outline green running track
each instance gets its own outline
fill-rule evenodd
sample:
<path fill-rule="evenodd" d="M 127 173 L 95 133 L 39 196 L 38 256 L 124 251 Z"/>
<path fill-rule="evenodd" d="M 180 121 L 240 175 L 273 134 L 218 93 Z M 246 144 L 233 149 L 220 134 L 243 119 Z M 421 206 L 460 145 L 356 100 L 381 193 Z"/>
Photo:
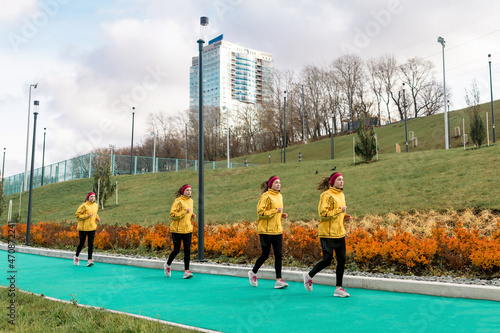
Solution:
<path fill-rule="evenodd" d="M 163 270 L 101 263 L 97 262 L 94 267 L 86 268 L 86 261 L 81 261 L 80 266 L 74 266 L 72 260 L 27 254 L 16 253 L 16 285 L 19 289 L 68 301 L 73 296 L 82 304 L 135 314 L 196 327 L 225 332 L 447 332 L 500 332 L 500 302 L 490 301 L 440 297 L 349 288 L 350 298 L 333 297 L 334 286 L 314 285 L 314 291 L 308 294 L 302 283 L 290 282 L 288 289 L 274 290 L 274 281 L 261 279 L 257 288 L 251 287 L 246 278 L 194 273 L 194 278 L 187 280 L 182 279 L 183 272 L 174 271 L 171 278 L 164 277 Z M 8 286 L 9 281 L 2 277 L 0 285 Z M 1 250 L 4 259 L 7 263 L 7 252 Z"/>

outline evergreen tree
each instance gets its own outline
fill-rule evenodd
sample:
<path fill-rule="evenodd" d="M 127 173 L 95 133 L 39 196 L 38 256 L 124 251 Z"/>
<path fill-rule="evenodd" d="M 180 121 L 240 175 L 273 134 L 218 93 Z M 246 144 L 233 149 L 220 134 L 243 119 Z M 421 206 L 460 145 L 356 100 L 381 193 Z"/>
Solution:
<path fill-rule="evenodd" d="M 112 184 L 111 179 L 111 174 L 110 163 L 108 162 L 101 165 L 97 166 L 95 170 L 93 175 L 94 179 L 94 183 L 92 189 L 96 194 L 96 199 L 99 198 L 98 204 L 103 208 L 104 208 L 106 201 L 112 194 L 116 187 L 116 185 Z"/>
<path fill-rule="evenodd" d="M 471 116 L 470 131 L 470 136 L 473 143 L 478 147 L 479 147 L 484 143 L 486 136 L 486 128 L 484 123 L 479 113 L 480 112 L 473 112 Z"/>
<path fill-rule="evenodd" d="M 377 151 L 374 129 L 372 124 L 366 128 L 365 123 L 365 119 L 364 115 L 359 118 L 359 124 L 357 129 L 358 137 L 360 142 L 356 143 L 355 148 L 355 154 L 361 157 L 364 161 L 368 161 L 372 159 L 376 155 Z"/>

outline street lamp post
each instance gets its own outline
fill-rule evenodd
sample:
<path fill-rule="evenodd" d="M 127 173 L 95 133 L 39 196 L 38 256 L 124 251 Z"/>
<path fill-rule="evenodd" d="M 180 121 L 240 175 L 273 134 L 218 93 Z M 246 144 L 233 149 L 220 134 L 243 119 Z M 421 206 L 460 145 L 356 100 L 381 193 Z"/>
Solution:
<path fill-rule="evenodd" d="M 187 169 L 188 165 L 187 167 L 188 153 L 188 142 L 187 127 L 187 123 L 185 123 L 185 168 Z"/>
<path fill-rule="evenodd" d="M 445 42 L 444 38 L 440 36 L 437 40 L 442 46 L 443 67 L 443 77 L 444 97 L 444 110 L 445 130 L 445 145 L 447 150 L 449 149 L 448 130 L 448 126 L 447 111 L 446 104 L 447 98 L 446 93 L 445 72 L 445 61 L 444 52 Z"/>
<path fill-rule="evenodd" d="M 201 32 L 202 28 L 208 26 L 209 22 L 208 17 L 200 17 L 200 38 L 197 40 L 199 53 L 199 64 L 198 68 L 199 74 L 198 86 L 199 90 L 199 126 L 198 169 L 199 178 L 198 211 L 198 260 L 204 260 L 204 154 L 203 125 L 203 58 L 202 60 L 203 52 L 203 46 L 205 41 L 202 39 Z"/>
<path fill-rule="evenodd" d="M 407 122 L 407 114 L 406 109 L 405 92 L 405 87 L 404 89 L 405 83 L 403 83 L 403 105 L 404 109 L 405 123 L 405 138 L 406 152 L 408 152 L 408 139 Z"/>
<path fill-rule="evenodd" d="M 131 146 L 130 163 L 130 175 L 132 175 L 133 156 L 133 145 L 134 127 L 134 121 L 135 111 L 135 107 L 132 107 L 133 112 L 132 113 L 132 124 L 131 141 Z"/>
<path fill-rule="evenodd" d="M 286 100 L 287 94 L 286 96 L 286 91 L 284 91 L 284 131 L 283 135 L 284 139 L 283 140 L 283 163 L 287 164 L 286 163 Z"/>
<path fill-rule="evenodd" d="M 31 218 L 32 196 L 33 184 L 34 164 L 35 154 L 36 132 L 36 125 L 39 106 L 39 101 L 35 100 L 34 103 L 34 117 L 33 140 L 32 146 L 31 165 L 30 177 L 29 196 L 28 208 L 27 219 L 26 241 L 26 245 L 29 245 L 30 241 L 30 228 Z"/>
<path fill-rule="evenodd" d="M 114 152 L 114 148 L 116 148 L 117 147 L 111 144 L 109 144 L 109 148 L 111 149 L 111 158 L 110 165 L 111 171 L 111 175 L 114 176 L 114 157 L 113 159 Z"/>
<path fill-rule="evenodd" d="M 6 148 L 4 148 L 3 155 L 2 171 L 1 176 L 2 174 L 1 182 L 3 187 L 4 176 L 5 172 L 5 160 Z"/>
<path fill-rule="evenodd" d="M 450 118 L 450 102 L 451 101 L 447 100 L 447 116 L 448 140 L 449 146 L 451 149 L 451 134 L 450 125 L 451 127 Z"/>
<path fill-rule="evenodd" d="M 351 95 L 349 91 L 348 94 L 348 98 L 349 110 L 350 122 L 349 126 L 350 134 L 352 134 L 353 121 L 352 110 Z"/>
<path fill-rule="evenodd" d="M 27 175 L 28 161 L 29 141 L 29 133 L 30 119 L 30 115 L 31 95 L 31 89 L 33 86 L 36 90 L 38 83 L 35 84 L 30 84 L 29 90 L 29 94 L 28 113 L 27 134 L 26 147 L 26 155 L 25 164 L 24 183 L 24 191 L 28 190 L 27 189 Z"/>
<path fill-rule="evenodd" d="M 334 128 L 334 114 L 332 111 L 332 122 L 331 139 L 331 158 L 333 161 L 334 157 L 334 133 L 335 135 Z"/>
<path fill-rule="evenodd" d="M 488 54 L 489 67 L 490 81 L 490 85 L 491 103 L 491 111 L 492 123 L 492 127 L 493 143 L 497 142 L 496 141 L 495 136 L 495 125 L 494 118 L 493 99 L 492 81 L 491 68 L 491 54 Z"/>
<path fill-rule="evenodd" d="M 44 164 L 45 150 L 46 132 L 46 128 L 44 128 L 44 136 L 43 147 L 42 164 L 42 169 L 41 182 L 41 186 L 45 185 L 44 184 Z"/>
<path fill-rule="evenodd" d="M 153 173 L 155 173 L 156 172 L 155 167 L 156 167 L 155 158 L 155 147 L 156 137 L 155 132 L 151 132 L 151 134 L 153 137 L 153 156 L 152 165 Z"/>

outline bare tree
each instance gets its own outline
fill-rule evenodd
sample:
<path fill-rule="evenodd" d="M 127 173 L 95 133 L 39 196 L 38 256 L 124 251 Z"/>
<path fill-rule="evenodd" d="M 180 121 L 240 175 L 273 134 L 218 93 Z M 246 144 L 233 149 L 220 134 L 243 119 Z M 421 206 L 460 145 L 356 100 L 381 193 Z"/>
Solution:
<path fill-rule="evenodd" d="M 419 57 L 415 57 L 410 59 L 404 64 L 400 66 L 401 75 L 404 81 L 408 86 L 412 101 L 413 103 L 414 115 L 415 119 L 425 107 L 425 101 L 423 104 L 419 99 L 421 94 L 434 80 L 432 72 L 434 66 L 432 62 Z"/>

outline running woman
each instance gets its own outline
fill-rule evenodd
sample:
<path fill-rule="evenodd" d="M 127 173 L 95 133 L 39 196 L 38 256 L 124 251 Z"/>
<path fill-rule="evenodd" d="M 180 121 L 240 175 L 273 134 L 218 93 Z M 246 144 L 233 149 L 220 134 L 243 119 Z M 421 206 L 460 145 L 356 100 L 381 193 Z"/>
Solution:
<path fill-rule="evenodd" d="M 190 220 L 194 220 L 196 216 L 193 212 L 193 201 L 191 197 L 192 189 L 190 185 L 186 184 L 178 189 L 175 194 L 176 198 L 171 208 L 170 215 L 172 220 L 170 227 L 174 248 L 170 254 L 168 260 L 164 265 L 164 273 L 167 277 L 171 277 L 171 263 L 180 251 L 181 245 L 182 242 L 184 249 L 184 264 L 185 272 L 183 278 L 188 279 L 193 277 L 193 273 L 189 270 L 191 247 L 191 243 L 193 227 Z"/>
<path fill-rule="evenodd" d="M 310 272 L 303 275 L 305 289 L 310 292 L 313 290 L 313 277 L 319 272 L 330 265 L 332 261 L 334 250 L 337 259 L 336 276 L 336 288 L 333 296 L 338 297 L 348 297 L 350 296 L 342 286 L 346 257 L 346 249 L 344 220 L 349 220 L 350 216 L 346 214 L 347 209 L 343 192 L 344 180 L 341 173 L 336 172 L 329 177 L 324 178 L 318 185 L 318 190 L 323 190 L 318 207 L 320 222 L 318 228 L 318 232 L 323 253 L 323 259 L 315 265 Z"/>
<path fill-rule="evenodd" d="M 93 244 L 97 227 L 96 221 L 100 223 L 100 219 L 97 213 L 98 211 L 98 205 L 95 201 L 97 195 L 93 192 L 88 193 L 84 202 L 79 207 L 74 216 L 78 219 L 77 229 L 79 233 L 79 243 L 74 258 L 74 265 L 79 266 L 79 255 L 85 244 L 86 238 L 88 238 L 88 256 L 87 267 L 90 267 L 94 265 L 92 258 L 93 250 Z"/>
<path fill-rule="evenodd" d="M 283 237 L 282 218 L 287 219 L 287 214 L 283 212 L 283 200 L 280 192 L 281 182 L 278 177 L 273 176 L 261 184 L 262 193 L 257 207 L 258 219 L 258 232 L 260 239 L 262 250 L 262 254 L 257 260 L 252 270 L 248 272 L 250 284 L 255 287 L 259 286 L 257 275 L 259 269 L 269 257 L 272 245 L 274 251 L 276 279 L 275 288 L 280 289 L 288 287 L 288 285 L 282 278 L 282 251 Z"/>

